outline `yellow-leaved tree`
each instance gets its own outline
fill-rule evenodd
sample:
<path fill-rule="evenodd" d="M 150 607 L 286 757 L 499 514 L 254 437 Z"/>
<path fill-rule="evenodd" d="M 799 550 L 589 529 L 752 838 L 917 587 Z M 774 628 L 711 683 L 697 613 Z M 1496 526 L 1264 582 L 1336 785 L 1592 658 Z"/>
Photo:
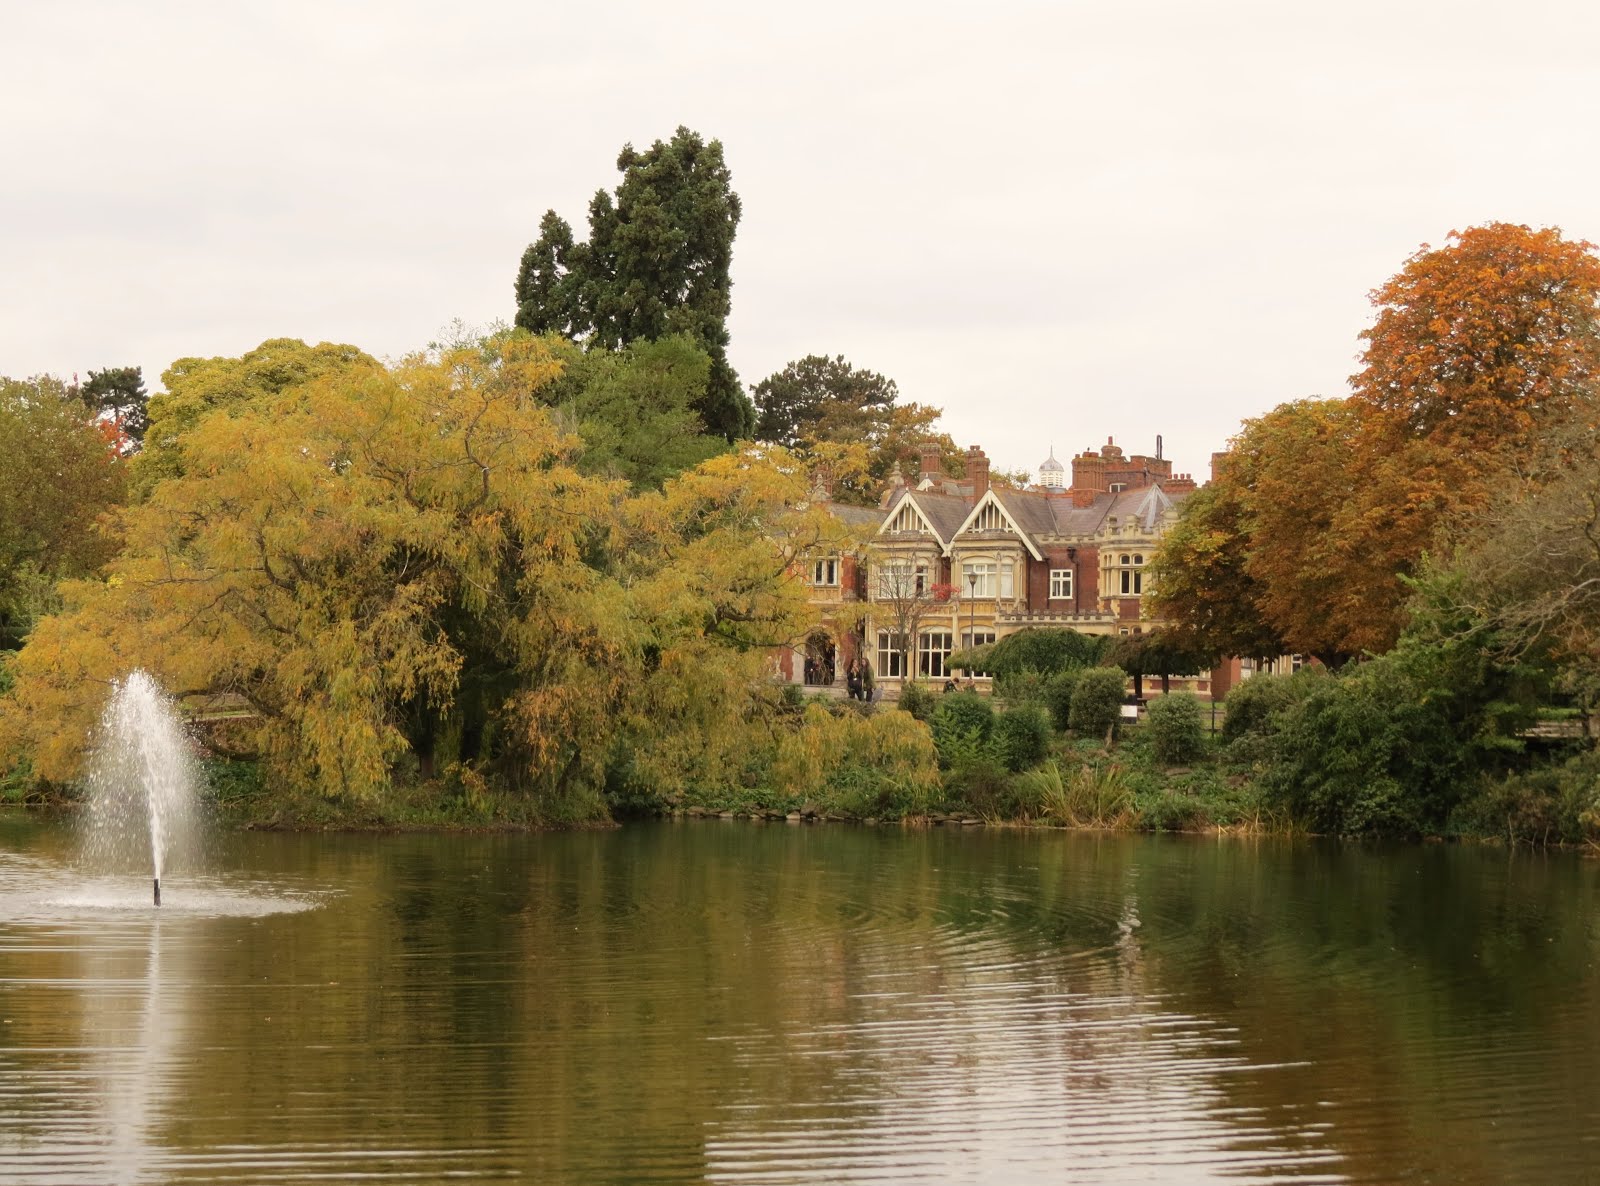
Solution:
<path fill-rule="evenodd" d="M 561 431 L 540 398 L 571 352 L 520 331 L 386 366 L 361 356 L 299 382 L 252 392 L 203 413 L 164 443 L 170 468 L 123 517 L 124 549 L 103 580 L 67 586 L 68 611 L 42 622 L 13 664 L 14 688 L 3 707 L 6 752 L 29 752 L 41 777 L 71 779 L 110 680 L 143 665 L 181 696 L 225 697 L 249 708 L 236 739 L 287 779 L 355 800 L 380 794 L 408 754 L 424 778 L 449 761 L 567 816 L 601 813 L 599 791 L 624 746 L 648 753 L 649 772 L 665 779 L 723 769 L 763 714 L 765 648 L 800 634 L 806 608 L 789 569 L 837 525 L 802 506 L 803 476 L 782 451 L 719 456 L 648 495 L 578 472 L 578 439 Z"/>

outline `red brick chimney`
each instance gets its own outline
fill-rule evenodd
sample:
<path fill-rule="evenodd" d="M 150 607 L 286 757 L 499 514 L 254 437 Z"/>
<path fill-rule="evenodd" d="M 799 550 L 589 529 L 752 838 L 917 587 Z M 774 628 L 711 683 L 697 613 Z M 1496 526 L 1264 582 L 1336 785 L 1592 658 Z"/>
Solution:
<path fill-rule="evenodd" d="M 937 484 L 943 477 L 942 468 L 941 453 L 939 445 L 933 442 L 925 442 L 920 447 L 920 479 L 930 479 Z"/>
<path fill-rule="evenodd" d="M 989 488 L 990 463 L 985 453 L 980 447 L 973 445 L 968 448 L 966 458 L 966 476 L 972 487 L 972 496 L 974 500 L 981 499 Z"/>

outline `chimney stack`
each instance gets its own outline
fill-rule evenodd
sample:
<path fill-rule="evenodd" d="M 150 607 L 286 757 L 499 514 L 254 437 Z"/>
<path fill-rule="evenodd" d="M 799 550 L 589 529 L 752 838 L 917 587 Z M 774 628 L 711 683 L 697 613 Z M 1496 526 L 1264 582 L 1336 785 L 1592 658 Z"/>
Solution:
<path fill-rule="evenodd" d="M 939 445 L 933 442 L 925 442 L 920 447 L 920 481 L 931 481 L 936 484 L 943 478 L 942 470 L 941 453 Z"/>
<path fill-rule="evenodd" d="M 966 458 L 966 476 L 972 487 L 972 496 L 974 500 L 981 499 L 989 488 L 990 463 L 984 451 L 977 444 L 968 448 Z"/>

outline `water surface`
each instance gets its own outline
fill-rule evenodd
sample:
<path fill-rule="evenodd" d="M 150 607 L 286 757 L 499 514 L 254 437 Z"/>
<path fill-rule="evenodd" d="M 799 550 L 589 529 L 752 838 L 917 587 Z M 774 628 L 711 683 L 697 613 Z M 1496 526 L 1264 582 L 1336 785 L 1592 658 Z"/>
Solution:
<path fill-rule="evenodd" d="M 578 835 L 494 837 L 241 835 L 220 842 L 211 875 L 168 881 L 160 912 L 147 905 L 148 880 L 85 877 L 66 828 L 0 816 L 0 1181 L 26 1183 L 523 1181 L 545 1183 L 1600 1182 L 1600 894 L 1596 864 L 1573 856 L 1436 846 L 1387 849 L 1205 839 L 681 822 Z"/>

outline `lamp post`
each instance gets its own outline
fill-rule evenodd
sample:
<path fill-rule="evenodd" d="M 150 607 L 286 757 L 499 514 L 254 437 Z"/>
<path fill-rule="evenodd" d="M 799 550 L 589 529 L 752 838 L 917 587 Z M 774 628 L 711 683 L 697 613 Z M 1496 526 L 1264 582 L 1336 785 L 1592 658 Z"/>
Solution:
<path fill-rule="evenodd" d="M 969 634 L 966 650 L 975 647 L 975 589 L 977 578 L 976 572 L 969 568 L 966 574 L 967 582 L 969 586 Z M 969 669 L 968 679 L 972 679 L 972 673 Z"/>

